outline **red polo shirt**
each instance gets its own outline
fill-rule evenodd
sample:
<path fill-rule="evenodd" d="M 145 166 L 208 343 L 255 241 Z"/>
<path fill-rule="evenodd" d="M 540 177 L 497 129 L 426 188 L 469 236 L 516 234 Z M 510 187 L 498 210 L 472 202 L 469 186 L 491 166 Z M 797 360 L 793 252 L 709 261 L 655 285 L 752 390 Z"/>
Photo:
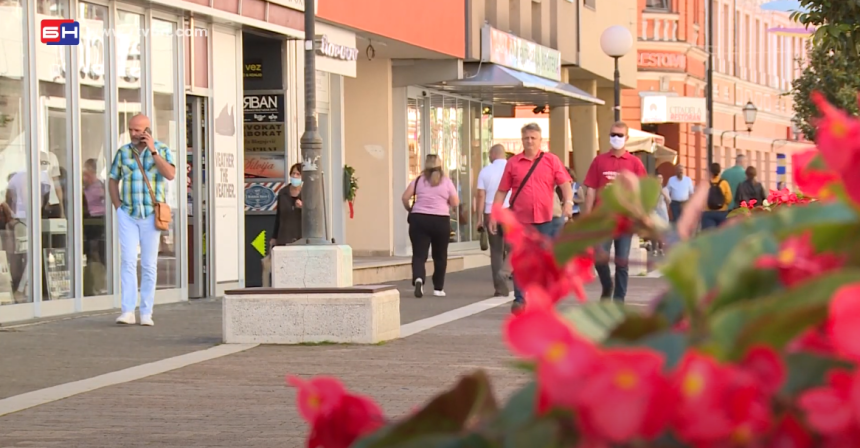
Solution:
<path fill-rule="evenodd" d="M 553 154 L 546 152 L 523 188 L 522 192 L 518 193 L 520 185 L 537 157 L 533 160 L 528 159 L 521 153 L 510 158 L 507 163 L 498 188 L 500 192 L 511 190 L 511 198 L 516 197 L 512 210 L 520 223 L 527 224 L 541 224 L 551 221 L 553 217 L 553 204 L 556 186 L 572 180 L 559 158 Z"/>
<path fill-rule="evenodd" d="M 586 187 L 599 190 L 612 182 L 620 171 L 629 171 L 640 177 L 645 177 L 647 173 L 643 164 L 640 159 L 626 151 L 617 156 L 610 152 L 598 155 L 592 162 L 588 170 L 584 183 Z M 595 202 L 596 207 L 599 198 Z"/>

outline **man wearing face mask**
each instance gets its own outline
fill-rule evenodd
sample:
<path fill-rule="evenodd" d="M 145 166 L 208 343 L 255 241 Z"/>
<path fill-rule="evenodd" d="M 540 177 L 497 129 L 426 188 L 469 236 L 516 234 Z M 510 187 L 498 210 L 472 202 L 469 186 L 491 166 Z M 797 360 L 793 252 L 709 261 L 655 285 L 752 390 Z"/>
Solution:
<path fill-rule="evenodd" d="M 598 155 L 593 161 L 588 170 L 584 184 L 587 188 L 586 198 L 584 206 L 584 213 L 590 213 L 595 207 L 599 206 L 598 191 L 613 182 L 617 175 L 623 171 L 628 171 L 640 177 L 646 177 L 646 170 L 641 160 L 627 151 L 625 147 L 628 137 L 628 126 L 623 122 L 616 122 L 610 129 L 610 144 L 612 148 L 609 152 Z M 628 280 L 628 263 L 631 247 L 632 235 L 628 234 L 606 242 L 602 247 L 604 259 L 595 263 L 602 287 L 601 300 L 613 299 L 621 302 L 625 300 Z M 613 284 L 609 267 L 608 254 L 614 243 L 615 253 L 615 279 L 613 296 Z"/>

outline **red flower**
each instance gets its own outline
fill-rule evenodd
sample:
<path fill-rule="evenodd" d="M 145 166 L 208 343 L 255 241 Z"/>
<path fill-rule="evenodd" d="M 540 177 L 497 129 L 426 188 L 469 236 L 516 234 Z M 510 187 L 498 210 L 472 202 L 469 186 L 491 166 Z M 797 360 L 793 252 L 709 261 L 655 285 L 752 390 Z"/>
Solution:
<path fill-rule="evenodd" d="M 795 204 L 799 202 L 797 195 L 791 192 L 787 188 L 782 190 L 770 190 L 767 200 L 771 205 L 788 205 Z"/>
<path fill-rule="evenodd" d="M 775 255 L 761 255 L 755 263 L 756 268 L 771 269 L 776 269 L 783 284 L 790 287 L 826 272 L 839 268 L 843 265 L 844 259 L 833 254 L 815 254 L 815 250 L 811 241 L 812 234 L 809 230 L 801 236 L 791 236 L 781 243 L 779 252 Z"/>
<path fill-rule="evenodd" d="M 582 302 L 586 299 L 584 284 L 594 280 L 593 263 L 593 251 L 591 250 L 568 261 L 565 266 L 559 266 L 555 259 L 550 239 L 536 231 L 533 227 L 520 224 L 509 210 L 496 205 L 491 213 L 504 228 L 505 239 L 511 244 L 510 258 L 517 285 L 523 290 L 527 290 L 534 286 L 542 287 L 549 295 L 554 303 L 568 296 L 572 291 Z"/>
<path fill-rule="evenodd" d="M 860 204 L 860 177 L 856 172 L 856 167 L 860 165 L 860 121 L 829 103 L 821 92 L 813 92 L 812 99 L 822 114 L 821 118 L 817 120 L 817 146 L 827 166 L 840 175 L 847 194 L 855 203 Z"/>
<path fill-rule="evenodd" d="M 852 405 L 852 392 L 857 388 L 857 376 L 843 370 L 834 370 L 829 373 L 827 385 L 805 391 L 799 398 L 798 405 L 805 413 L 808 424 L 816 431 L 826 436 L 837 437 L 858 431 L 858 417 L 856 407 Z"/>
<path fill-rule="evenodd" d="M 833 345 L 838 353 L 855 360 L 860 360 L 860 283 L 843 286 L 835 293 L 829 305 L 829 319 L 828 332 Z"/>
<path fill-rule="evenodd" d="M 829 329 L 830 325 L 826 324 L 816 328 L 811 328 L 807 330 L 787 345 L 786 350 L 789 353 L 806 352 L 827 356 L 832 356 L 836 354 L 836 350 L 829 336 Z"/>
<path fill-rule="evenodd" d="M 773 430 L 764 446 L 766 448 L 812 448 L 813 444 L 813 439 L 807 430 L 800 424 L 795 416 L 788 414 L 783 417 Z"/>
<path fill-rule="evenodd" d="M 773 395 L 781 388 L 787 377 L 786 368 L 778 354 L 774 349 L 766 346 L 758 346 L 751 349 L 740 364 L 741 368 L 752 374 L 759 383 L 759 385 L 766 394 Z"/>
<path fill-rule="evenodd" d="M 755 205 L 758 201 L 755 199 L 751 199 L 749 202 L 745 201 L 741 201 L 740 206 L 751 210 L 755 208 Z"/>
<path fill-rule="evenodd" d="M 831 194 L 828 189 L 832 184 L 839 181 L 839 175 L 835 172 L 826 170 L 826 171 L 817 170 L 808 166 L 812 161 L 820 152 L 814 148 L 805 151 L 794 153 L 792 156 L 793 176 L 795 184 L 799 187 L 802 192 L 809 195 L 824 199 L 828 198 Z"/>
<path fill-rule="evenodd" d="M 728 445 L 746 446 L 768 431 L 770 423 L 769 395 L 761 387 L 761 380 L 740 367 L 719 365 L 712 359 L 691 351 L 685 357 L 675 375 L 673 383 L 681 398 L 673 425 L 681 439 L 695 447 L 706 447 Z"/>
<path fill-rule="evenodd" d="M 308 448 L 347 448 L 359 438 L 373 432 L 384 424 L 383 413 L 377 404 L 367 397 L 349 394 L 340 382 L 334 378 L 320 377 L 307 381 L 295 376 L 288 376 L 287 382 L 297 388 L 297 400 L 300 413 L 305 420 L 311 424 L 311 433 L 308 439 Z"/>
<path fill-rule="evenodd" d="M 668 382 L 661 374 L 664 362 L 662 354 L 649 350 L 628 349 L 607 351 L 600 358 L 581 393 L 580 404 L 577 410 L 580 425 L 586 435 L 616 443 L 629 441 L 634 438 L 652 439 L 663 432 L 671 418 L 675 403 Z"/>
<path fill-rule="evenodd" d="M 514 353 L 527 359 L 534 360 L 538 362 L 538 383 L 542 391 L 543 411 L 552 405 L 571 406 L 577 401 L 577 384 L 597 359 L 597 350 L 591 342 L 575 334 L 571 326 L 557 315 L 548 304 L 549 300 L 545 293 L 533 289 L 526 293 L 530 301 L 537 300 L 536 306 L 529 305 L 523 314 L 510 316 L 504 326 L 504 337 L 508 345 Z"/>

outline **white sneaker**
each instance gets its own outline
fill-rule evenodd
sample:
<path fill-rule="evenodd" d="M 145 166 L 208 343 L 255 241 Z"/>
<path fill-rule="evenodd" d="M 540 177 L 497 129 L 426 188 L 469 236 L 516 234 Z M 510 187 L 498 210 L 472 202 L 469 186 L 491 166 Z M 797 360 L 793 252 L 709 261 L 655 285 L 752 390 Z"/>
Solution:
<path fill-rule="evenodd" d="M 423 280 L 421 279 L 416 279 L 414 283 L 414 297 L 419 298 L 423 297 Z"/>
<path fill-rule="evenodd" d="M 141 326 L 154 326 L 154 322 L 151 315 L 144 315 L 146 316 L 141 316 L 140 323 Z"/>
<path fill-rule="evenodd" d="M 434 291 L 433 295 L 439 297 L 445 297 L 446 295 L 447 294 L 443 291 L 439 290 L 434 290 Z"/>
<path fill-rule="evenodd" d="M 136 323 L 136 320 L 134 312 L 125 312 L 120 315 L 116 320 L 116 324 L 122 324 L 131 325 Z"/>

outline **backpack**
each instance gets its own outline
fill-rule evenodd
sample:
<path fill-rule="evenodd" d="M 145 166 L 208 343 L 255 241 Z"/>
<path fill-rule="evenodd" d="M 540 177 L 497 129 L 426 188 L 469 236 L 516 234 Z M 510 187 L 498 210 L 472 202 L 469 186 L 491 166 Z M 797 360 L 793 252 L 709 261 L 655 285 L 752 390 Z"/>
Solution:
<path fill-rule="evenodd" d="M 707 199 L 707 206 L 709 210 L 718 210 L 722 208 L 726 205 L 726 199 L 721 187 L 720 183 L 725 181 L 721 180 L 716 183 L 711 183 Z"/>

